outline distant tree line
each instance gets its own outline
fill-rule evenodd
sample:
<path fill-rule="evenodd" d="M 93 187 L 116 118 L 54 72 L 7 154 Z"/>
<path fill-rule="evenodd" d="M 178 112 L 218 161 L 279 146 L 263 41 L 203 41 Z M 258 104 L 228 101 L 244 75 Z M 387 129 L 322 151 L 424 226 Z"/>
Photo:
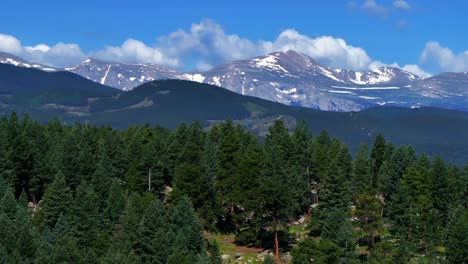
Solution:
<path fill-rule="evenodd" d="M 125 130 L 79 124 L 64 125 L 58 119 L 42 125 L 25 116 L 21 119 L 15 113 L 0 120 L 0 263 L 222 263 L 217 243 L 205 240 L 204 232 L 234 233 L 238 244 L 272 249 L 277 261 L 281 252 L 291 251 L 294 263 L 468 263 L 468 166 L 463 169 L 446 163 L 439 157 L 431 159 L 424 155 L 418 156 L 412 146 L 394 146 L 379 133 L 371 147 L 362 144 L 354 159 L 345 143 L 330 136 L 324 131 L 314 137 L 305 123 L 299 123 L 292 133 L 279 121 L 275 122 L 264 139 L 259 139 L 232 121 L 226 121 L 206 131 L 198 121 L 188 125 L 183 124 L 173 132 L 160 127 L 132 126 Z M 297 242 L 289 231 L 290 224 L 304 215 L 309 218 L 306 237 Z"/>

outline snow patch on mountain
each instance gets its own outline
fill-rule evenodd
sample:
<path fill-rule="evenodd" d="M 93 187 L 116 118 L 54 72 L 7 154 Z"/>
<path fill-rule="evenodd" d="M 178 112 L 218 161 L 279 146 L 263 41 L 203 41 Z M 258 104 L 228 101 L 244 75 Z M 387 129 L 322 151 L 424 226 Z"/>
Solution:
<path fill-rule="evenodd" d="M 269 55 L 262 58 L 256 58 L 252 60 L 252 64 L 256 66 L 258 68 L 266 68 L 270 70 L 280 70 L 286 73 L 288 73 L 288 71 L 278 64 L 278 59 L 277 57 L 272 55 Z"/>

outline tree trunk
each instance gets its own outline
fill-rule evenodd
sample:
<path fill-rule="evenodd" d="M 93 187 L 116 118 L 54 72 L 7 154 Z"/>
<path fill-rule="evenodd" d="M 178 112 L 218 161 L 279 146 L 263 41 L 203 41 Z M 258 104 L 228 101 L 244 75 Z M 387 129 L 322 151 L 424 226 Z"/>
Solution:
<path fill-rule="evenodd" d="M 230 210 L 232 218 L 233 223 L 235 228 L 235 232 L 239 233 L 239 225 L 236 220 L 235 217 L 235 209 L 234 204 L 232 201 L 230 205 Z"/>
<path fill-rule="evenodd" d="M 279 260 L 279 246 L 278 235 L 277 226 L 275 223 L 274 232 L 274 237 L 275 249 L 275 253 L 274 257 L 276 262 L 280 261 Z"/>

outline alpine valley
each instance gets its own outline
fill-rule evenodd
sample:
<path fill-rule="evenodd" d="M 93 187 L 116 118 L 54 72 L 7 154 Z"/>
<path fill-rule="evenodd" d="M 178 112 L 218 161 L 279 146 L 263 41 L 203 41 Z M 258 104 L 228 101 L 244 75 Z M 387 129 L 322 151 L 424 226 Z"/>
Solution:
<path fill-rule="evenodd" d="M 70 71 L 100 84 L 128 91 L 144 83 L 156 80 L 175 79 L 192 81 L 219 86 L 240 94 L 252 96 L 288 105 L 301 106 L 316 109 L 331 111 L 358 111 L 377 106 L 392 106 L 412 108 L 425 107 L 435 107 L 465 111 L 468 111 L 468 73 L 441 73 L 428 78 L 423 78 L 411 73 L 395 67 L 383 67 L 370 71 L 356 71 L 330 68 L 323 66 L 310 57 L 295 51 L 289 50 L 243 60 L 231 61 L 207 71 L 203 72 L 180 72 L 163 66 L 152 64 L 128 64 L 108 62 L 89 58 L 77 65 L 61 69 L 32 63 L 7 53 L 0 53 L 0 62 L 22 67 L 33 68 L 45 71 Z"/>
<path fill-rule="evenodd" d="M 175 130 L 182 122 L 187 124 L 198 120 L 205 128 L 230 119 L 262 137 L 268 133 L 268 128 L 277 120 L 281 120 L 291 130 L 304 119 L 315 134 L 324 130 L 348 143 L 352 152 L 356 152 L 362 142 L 371 143 L 379 132 L 383 133 L 389 142 L 399 145 L 412 144 L 418 151 L 427 153 L 431 157 L 440 155 L 450 162 L 461 165 L 466 164 L 468 155 L 468 112 L 448 109 L 422 107 L 413 109 L 384 106 L 370 108 L 357 112 L 345 112 L 323 111 L 304 107 L 290 106 L 251 96 L 242 95 L 210 84 L 181 80 L 157 80 L 142 84 L 129 91 L 123 91 L 89 80 L 71 72 L 61 71 L 52 72 L 40 70 L 26 62 L 21 62 L 25 67 L 4 64 L 0 64 L 0 114 L 10 115 L 14 111 L 21 116 L 27 114 L 33 119 L 45 124 L 56 117 L 68 124 L 79 123 L 111 126 L 122 129 L 137 125 L 151 124 Z M 105 82 L 112 76 L 109 72 Z M 292 97 L 294 94 L 280 93 Z"/>

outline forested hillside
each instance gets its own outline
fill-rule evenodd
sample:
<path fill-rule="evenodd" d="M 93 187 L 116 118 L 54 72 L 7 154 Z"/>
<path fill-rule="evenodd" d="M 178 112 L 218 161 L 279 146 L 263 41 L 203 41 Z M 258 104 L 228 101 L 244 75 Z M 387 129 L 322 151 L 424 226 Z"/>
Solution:
<path fill-rule="evenodd" d="M 371 146 L 362 145 L 354 159 L 346 144 L 322 131 L 310 131 L 305 123 L 299 123 L 294 131 L 289 131 L 279 119 L 270 128 L 263 141 L 229 120 L 214 126 L 208 131 L 199 123 L 183 124 L 173 131 L 147 125 L 132 126 L 124 130 L 80 124 L 64 125 L 56 119 L 43 126 L 28 117 L 20 118 L 14 114 L 0 119 L 0 263 L 222 263 L 220 250 L 210 234 L 234 234 L 236 244 L 272 250 L 272 258 L 285 263 L 468 263 L 468 167 L 461 168 L 444 162 L 441 158 L 430 159 L 423 155 L 418 156 L 412 146 L 395 146 L 387 142 L 383 135 L 378 134 Z M 300 235 L 292 231 L 292 223 L 301 218 L 306 219 L 306 232 Z M 272 263 L 272 259 L 266 258 L 264 263 Z"/>

